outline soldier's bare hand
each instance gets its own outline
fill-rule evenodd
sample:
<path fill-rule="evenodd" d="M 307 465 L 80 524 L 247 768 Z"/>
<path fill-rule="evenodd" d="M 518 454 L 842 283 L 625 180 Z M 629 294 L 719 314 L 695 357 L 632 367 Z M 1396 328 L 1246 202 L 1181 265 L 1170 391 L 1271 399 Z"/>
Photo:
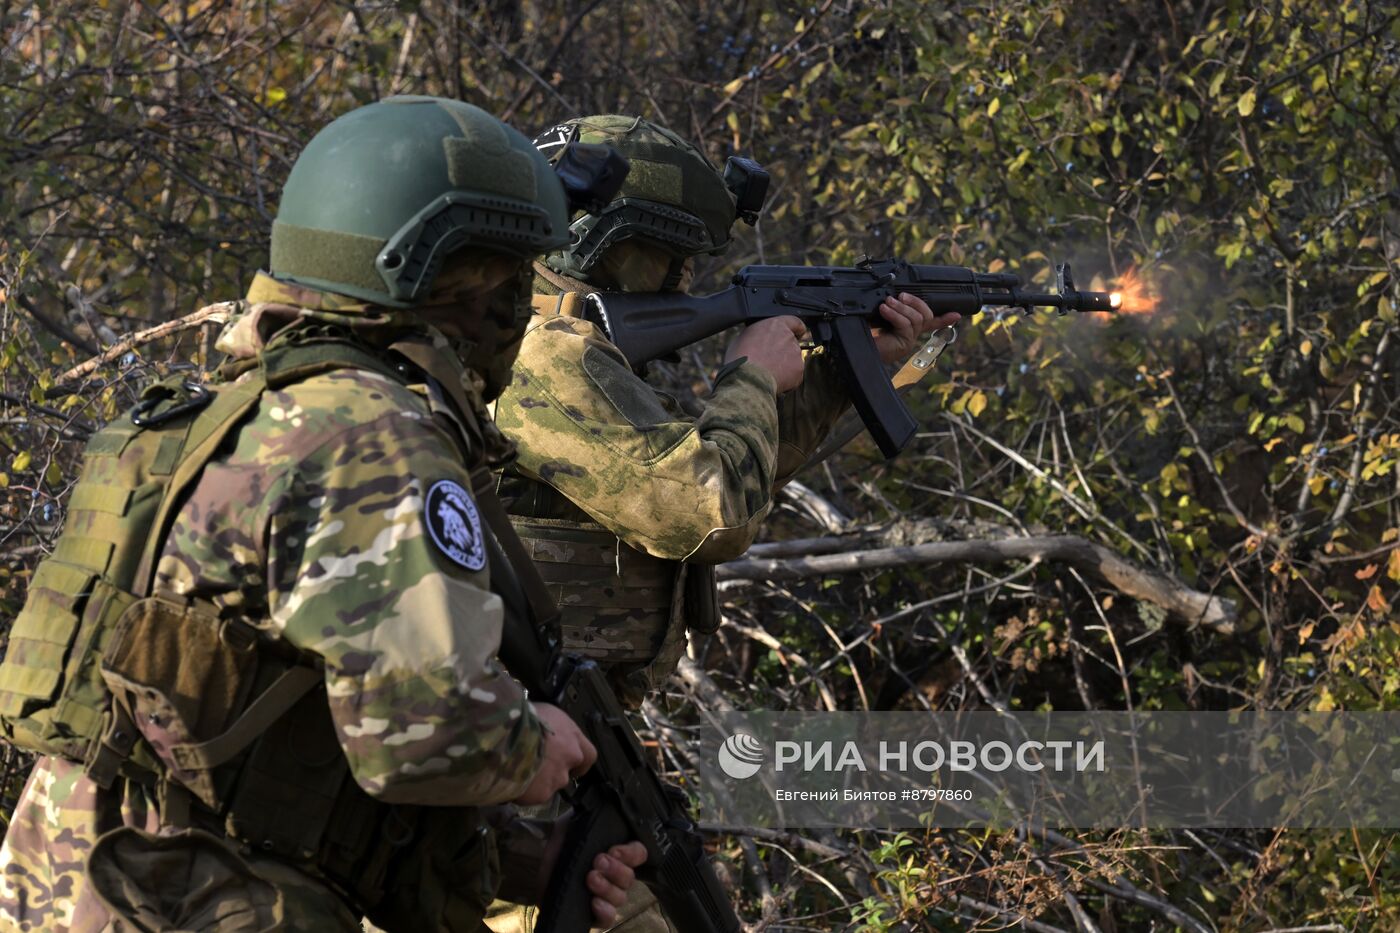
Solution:
<path fill-rule="evenodd" d="M 955 312 L 936 317 L 923 299 L 908 293 L 902 293 L 888 298 L 880 306 L 880 314 L 890 325 L 875 330 L 875 342 L 882 361 L 888 364 L 901 361 L 917 348 L 925 335 L 957 323 L 961 316 Z"/>
<path fill-rule="evenodd" d="M 641 842 L 634 841 L 612 847 L 605 853 L 600 853 L 594 858 L 593 869 L 586 877 L 587 886 L 593 895 L 592 907 L 597 925 L 607 927 L 618 920 L 617 908 L 624 904 L 629 890 L 636 880 L 634 870 L 646 861 L 647 851 Z"/>
<path fill-rule="evenodd" d="M 523 805 L 536 805 L 546 803 L 572 779 L 586 772 L 596 760 L 597 750 L 575 723 L 564 711 L 550 704 L 536 703 L 534 707 L 536 715 L 546 729 L 541 767 L 523 794 L 514 801 Z"/>
<path fill-rule="evenodd" d="M 804 361 L 799 341 L 807 333 L 805 325 L 796 317 L 786 315 L 759 321 L 749 326 L 731 343 L 725 358 L 726 362 L 741 357 L 747 357 L 749 361 L 765 369 L 773 376 L 780 394 L 801 385 L 804 371 Z"/>

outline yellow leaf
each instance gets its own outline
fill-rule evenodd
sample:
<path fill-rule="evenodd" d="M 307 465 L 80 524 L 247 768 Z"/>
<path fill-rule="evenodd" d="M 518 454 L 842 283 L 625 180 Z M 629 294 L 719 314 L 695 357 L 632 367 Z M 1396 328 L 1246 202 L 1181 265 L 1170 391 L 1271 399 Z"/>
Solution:
<path fill-rule="evenodd" d="M 1264 446 L 1266 452 L 1272 452 L 1275 447 L 1281 443 L 1283 439 L 1280 437 L 1275 437 L 1267 442 Z"/>
<path fill-rule="evenodd" d="M 725 85 L 722 92 L 727 96 L 736 93 L 744 84 L 746 79 L 743 75 L 732 80 Z"/>
<path fill-rule="evenodd" d="M 1389 543 L 1400 539 L 1400 528 L 1389 528 L 1382 534 L 1381 543 Z"/>
<path fill-rule="evenodd" d="M 1326 477 L 1319 475 L 1315 475 L 1308 480 L 1308 485 L 1310 490 L 1313 495 L 1319 495 L 1327 482 Z"/>
<path fill-rule="evenodd" d="M 1254 89 L 1251 89 L 1241 96 L 1237 104 L 1238 110 L 1241 116 L 1247 117 L 1253 112 L 1256 101 L 1256 94 Z"/>
<path fill-rule="evenodd" d="M 1298 640 L 1300 644 L 1304 643 L 1311 635 L 1315 627 L 1315 622 L 1310 621 L 1303 625 L 1298 634 Z"/>
<path fill-rule="evenodd" d="M 1313 346 L 1311 340 L 1304 339 L 1300 346 L 1300 353 L 1305 357 L 1311 353 Z"/>
<path fill-rule="evenodd" d="M 25 471 L 30 465 L 32 458 L 30 452 L 25 451 L 18 454 L 14 459 L 12 465 L 12 469 L 17 472 Z"/>
<path fill-rule="evenodd" d="M 1381 592 L 1380 587 L 1377 585 L 1372 587 L 1368 595 L 1366 605 L 1376 613 L 1385 613 L 1389 611 L 1390 607 Z"/>
<path fill-rule="evenodd" d="M 8 474 L 0 472 L 0 489 L 7 488 L 10 482 Z"/>
<path fill-rule="evenodd" d="M 1394 581 L 1400 581 L 1400 548 L 1395 548 L 1391 550 L 1387 566 L 1387 576 Z"/>
<path fill-rule="evenodd" d="M 992 99 L 987 108 L 987 113 L 988 117 L 994 117 L 999 112 L 1001 105 L 1000 97 Z"/>
<path fill-rule="evenodd" d="M 281 87 L 270 87 L 265 94 L 265 99 L 266 103 L 275 105 L 284 101 L 287 97 L 287 93 L 285 89 Z"/>
<path fill-rule="evenodd" d="M 967 406 L 968 411 L 975 417 L 979 416 L 985 408 L 987 403 L 987 399 L 985 393 L 978 391 L 969 399 Z"/>
<path fill-rule="evenodd" d="M 0 289 L 0 303 L 4 303 L 6 301 L 7 295 L 6 291 L 4 289 Z"/>

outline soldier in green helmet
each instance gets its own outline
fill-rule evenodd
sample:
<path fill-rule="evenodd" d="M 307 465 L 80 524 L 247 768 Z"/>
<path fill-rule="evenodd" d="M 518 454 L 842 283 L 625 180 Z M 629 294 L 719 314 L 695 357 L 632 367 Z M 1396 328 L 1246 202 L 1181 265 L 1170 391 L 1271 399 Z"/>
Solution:
<path fill-rule="evenodd" d="M 570 120 L 537 136 L 536 145 L 553 158 L 572 142 L 609 143 L 630 160 L 630 172 L 618 196 L 597 212 L 575 215 L 571 243 L 535 263 L 535 317 L 528 327 L 510 384 L 496 405 L 497 424 L 517 443 L 519 459 L 501 475 L 500 491 L 522 536 L 561 608 L 564 644 L 608 667 L 620 695 L 636 704 L 670 674 L 685 649 L 687 630 L 712 631 L 719 623 L 712 565 L 744 553 L 771 507 L 773 493 L 801 468 L 849 403 L 831 360 L 800 349 L 803 326 L 793 317 L 753 324 L 735 340 L 698 414 L 650 384 L 584 315 L 583 296 L 591 292 L 689 290 L 696 255 L 723 253 L 737 215 L 756 220 L 753 199 L 738 196 L 699 149 L 666 128 L 635 116 L 601 115 Z M 886 363 L 907 357 L 924 334 L 956 322 L 957 315 L 937 319 L 920 299 L 904 294 L 881 308 L 888 325 L 875 339 Z M 666 928 L 640 885 L 624 911 L 628 933 Z M 489 925 L 501 931 L 530 927 L 529 912 L 498 910 Z"/>
<path fill-rule="evenodd" d="M 556 174 L 526 138 L 477 108 L 447 99 L 404 97 L 369 105 L 332 122 L 308 144 L 289 177 L 272 234 L 270 273 L 260 273 L 218 344 L 229 356 L 213 385 L 168 380 L 90 443 L 59 547 L 38 569 L 0 672 L 0 725 L 9 739 L 41 753 L 0 848 L 0 927 L 22 930 L 360 930 L 362 914 L 386 930 L 476 930 L 499 881 L 498 854 L 482 807 L 506 802 L 543 803 L 592 762 L 593 748 L 561 710 L 531 701 L 495 658 L 505 619 L 492 579 L 508 573 L 475 506 L 511 447 L 488 420 L 486 406 L 503 388 L 529 314 L 530 258 L 567 243 L 568 207 Z M 587 881 L 599 922 L 612 922 L 646 850 L 632 842 L 599 856 Z"/>

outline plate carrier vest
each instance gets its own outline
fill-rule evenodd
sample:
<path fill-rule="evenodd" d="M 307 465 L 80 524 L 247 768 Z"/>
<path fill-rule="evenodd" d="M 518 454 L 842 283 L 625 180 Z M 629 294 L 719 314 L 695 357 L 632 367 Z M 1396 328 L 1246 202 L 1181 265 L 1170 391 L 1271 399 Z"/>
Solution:
<path fill-rule="evenodd" d="M 0 673 L 0 731 L 10 743 L 32 752 L 81 762 L 95 783 L 108 789 L 119 775 L 155 788 L 164 826 L 201 826 L 265 853 L 307 865 L 363 910 L 378 902 L 393 851 L 412 840 L 420 808 L 379 803 L 357 786 L 333 732 L 319 660 L 266 640 L 244 620 L 222 618 L 214 606 L 153 590 L 157 561 L 180 508 L 204 469 L 255 408 L 264 393 L 337 368 L 366 369 L 409 384 L 413 367 L 395 364 L 334 326 L 308 324 L 291 327 L 273 337 L 254 368 L 235 381 L 208 385 L 176 375 L 146 386 L 137 405 L 90 438 L 57 546 L 36 568 L 23 609 L 12 626 Z M 177 740 L 157 756 L 133 724 L 161 725 Z"/>

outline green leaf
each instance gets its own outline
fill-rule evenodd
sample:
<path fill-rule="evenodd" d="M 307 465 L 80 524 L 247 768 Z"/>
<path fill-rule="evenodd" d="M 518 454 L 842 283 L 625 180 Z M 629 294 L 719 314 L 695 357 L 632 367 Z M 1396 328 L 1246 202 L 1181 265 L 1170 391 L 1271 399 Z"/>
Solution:
<path fill-rule="evenodd" d="M 1208 94 L 1212 97 L 1219 97 L 1224 82 L 1227 76 L 1227 70 L 1221 67 L 1216 73 L 1209 86 Z"/>
<path fill-rule="evenodd" d="M 1256 100 L 1256 90 L 1252 88 L 1240 97 L 1237 103 L 1237 108 L 1241 116 L 1248 116 L 1254 111 Z"/>
<path fill-rule="evenodd" d="M 21 472 L 28 469 L 32 461 L 32 457 L 30 451 L 23 451 L 14 458 L 11 469 L 16 472 Z"/>

